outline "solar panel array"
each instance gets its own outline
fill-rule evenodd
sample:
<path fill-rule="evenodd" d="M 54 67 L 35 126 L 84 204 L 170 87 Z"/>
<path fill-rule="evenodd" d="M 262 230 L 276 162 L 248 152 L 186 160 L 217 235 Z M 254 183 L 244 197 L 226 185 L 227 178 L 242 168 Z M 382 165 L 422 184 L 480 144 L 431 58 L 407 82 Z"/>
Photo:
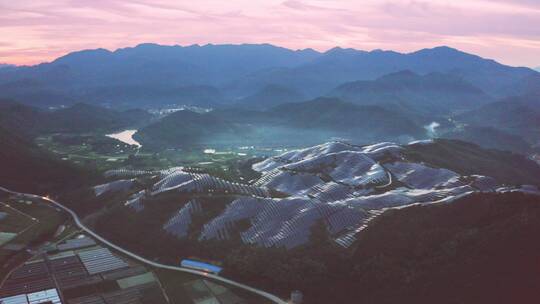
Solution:
<path fill-rule="evenodd" d="M 317 220 L 324 219 L 331 234 L 335 235 L 347 228 L 359 223 L 368 216 L 362 209 L 356 209 L 343 204 L 328 204 L 315 200 L 284 199 L 280 200 L 241 198 L 232 202 L 221 215 L 215 218 L 205 225 L 199 239 L 228 239 L 236 221 L 250 218 L 252 227 L 242 234 L 242 240 L 247 243 L 256 243 L 267 247 L 274 246 L 284 246 L 290 248 L 303 243 L 309 239 L 311 227 Z"/>
<path fill-rule="evenodd" d="M 371 210 L 366 214 L 370 215 L 368 217 L 363 219 L 362 221 L 355 224 L 349 227 L 346 232 L 335 238 L 335 242 L 342 247 L 347 248 L 351 246 L 356 240 L 356 235 L 367 227 L 369 222 L 371 221 L 384 212 L 384 210 Z"/>
<path fill-rule="evenodd" d="M 129 197 L 125 204 L 125 206 L 127 206 L 131 208 L 137 212 L 144 210 L 144 203 L 143 201 L 146 194 L 146 190 L 142 190 L 138 192 Z"/>
<path fill-rule="evenodd" d="M 192 215 L 198 213 L 202 212 L 202 206 L 198 201 L 194 199 L 185 204 L 182 208 L 171 217 L 163 226 L 164 230 L 179 238 L 187 237 L 189 226 L 191 222 Z"/>
<path fill-rule="evenodd" d="M 227 181 L 223 179 L 215 177 L 205 173 L 201 173 L 187 172 L 180 169 L 176 169 L 171 172 L 171 174 L 165 176 L 158 182 L 154 186 L 152 195 L 157 195 L 161 193 L 174 190 L 175 191 L 191 193 L 223 193 L 263 197 L 268 197 L 269 195 L 268 190 L 265 188 L 253 186 Z"/>
<path fill-rule="evenodd" d="M 345 199 L 354 197 L 354 188 L 333 182 L 328 182 L 330 183 L 318 184 L 309 189 L 305 194 L 321 202 L 331 202 Z"/>
<path fill-rule="evenodd" d="M 266 173 L 282 166 L 288 164 L 330 153 L 335 153 L 343 151 L 360 151 L 360 148 L 343 142 L 331 142 L 304 149 L 290 151 L 267 159 L 259 163 L 254 164 L 252 167 L 256 172 Z"/>
<path fill-rule="evenodd" d="M 236 222 L 245 219 L 249 219 L 255 216 L 263 207 L 265 201 L 270 201 L 270 199 L 263 199 L 242 198 L 235 200 L 227 206 L 224 212 L 204 225 L 199 239 L 203 240 L 214 239 L 227 239 L 230 234 L 229 229 L 234 228 Z"/>
<path fill-rule="evenodd" d="M 223 193 L 243 195 L 249 196 L 268 197 L 269 195 L 268 190 L 264 188 L 247 185 L 231 182 L 206 174 L 192 174 L 192 180 L 182 185 L 182 187 L 177 188 L 178 191 L 185 192 L 208 193 Z"/>
<path fill-rule="evenodd" d="M 109 170 L 104 173 L 104 176 L 108 178 L 112 178 L 133 177 L 141 176 L 151 174 L 155 174 L 155 171 L 143 170 L 120 169 L 112 169 L 114 170 Z"/>
<path fill-rule="evenodd" d="M 98 196 L 102 195 L 108 192 L 112 192 L 128 190 L 132 187 L 134 181 L 133 179 L 127 180 L 121 179 L 123 180 L 119 180 L 104 184 L 95 186 L 94 189 L 95 195 Z"/>
<path fill-rule="evenodd" d="M 278 190 L 285 193 L 298 195 L 301 192 L 308 190 L 308 195 L 313 196 L 318 196 L 315 189 L 323 189 L 327 183 L 339 184 L 356 188 L 368 188 L 389 183 L 389 175 L 384 168 L 373 160 L 362 153 L 357 151 L 342 151 L 318 157 L 312 153 L 308 153 L 309 158 L 300 159 L 298 154 L 293 155 L 299 162 L 292 163 L 288 160 L 279 159 L 276 161 L 281 161 L 280 165 L 271 165 L 267 159 L 264 169 L 274 168 L 272 170 L 264 171 L 263 176 L 253 184 L 254 185 Z M 330 199 L 321 196 L 321 199 L 326 200 Z"/>
<path fill-rule="evenodd" d="M 92 275 L 95 274 L 128 267 L 127 263 L 117 256 L 112 254 L 108 248 L 99 248 L 81 252 L 78 254 L 80 258 L 88 273 Z"/>
<path fill-rule="evenodd" d="M 292 172 L 293 171 L 284 171 L 280 170 L 278 174 L 274 175 L 271 179 L 267 179 L 267 181 L 261 186 L 267 188 L 274 189 L 287 194 L 292 194 L 304 191 L 316 185 L 323 183 L 323 182 L 319 176 L 312 174 Z"/>
<path fill-rule="evenodd" d="M 276 189 L 290 194 L 294 197 L 306 197 L 312 200 L 311 204 L 325 222 L 329 233 L 334 236 L 337 243 L 345 247 L 350 246 L 355 240 L 355 234 L 364 229 L 369 221 L 385 209 L 416 203 L 428 203 L 453 197 L 473 190 L 467 183 L 463 183 L 454 172 L 444 169 L 431 168 L 420 164 L 402 162 L 386 163 L 388 170 L 377 162 L 382 160 L 386 162 L 404 159 L 401 153 L 404 148 L 391 142 L 362 147 L 351 146 L 340 143 L 330 143 L 311 148 L 288 152 L 253 165 L 253 169 L 264 174 L 254 185 Z M 298 204 L 295 210 L 290 210 L 287 203 L 288 199 L 279 200 L 279 204 L 269 203 L 252 219 L 252 227 L 243 236 L 244 241 L 269 246 L 276 244 L 283 244 L 290 246 L 304 238 L 308 234 L 305 230 L 297 240 L 289 241 L 303 227 L 303 223 L 309 223 L 310 216 L 295 216 L 309 213 L 304 204 Z M 391 184 L 391 174 L 412 186 L 411 188 L 400 188 L 380 193 L 377 188 Z M 276 223 L 282 222 L 282 226 L 269 228 L 275 220 Z M 314 184 L 314 175 L 321 180 Z M 428 178 L 432 173 L 436 178 Z M 286 214 L 293 214 L 288 218 Z M 221 222 L 226 221 L 220 217 Z"/>
<path fill-rule="evenodd" d="M 294 247 L 308 241 L 314 223 L 323 220 L 329 233 L 340 246 L 347 247 L 352 245 L 356 239 L 356 234 L 366 228 L 368 223 L 387 208 L 398 207 L 415 203 L 428 203 L 442 200 L 474 190 L 449 170 L 432 168 L 419 164 L 401 162 L 385 164 L 389 166 L 389 171 L 376 161 L 384 159 L 388 161 L 389 155 L 399 160 L 402 147 L 392 143 L 385 143 L 360 148 L 339 143 L 333 143 L 296 151 L 290 151 L 278 157 L 274 157 L 252 166 L 264 175 L 252 185 L 277 190 L 291 194 L 291 197 L 282 199 L 240 198 L 230 203 L 222 213 L 205 224 L 200 235 L 200 240 L 213 239 L 229 239 L 233 232 L 237 232 L 237 223 L 242 220 L 249 220 L 250 227 L 240 233 L 243 242 L 267 247 L 274 246 Z M 391 174 L 411 183 L 413 188 L 399 188 L 380 193 L 376 187 L 388 185 L 392 181 Z M 435 173 L 435 179 L 425 178 L 429 173 Z M 440 187 L 426 189 L 435 186 Z"/>
<path fill-rule="evenodd" d="M 153 170 L 136 170 L 124 168 L 118 169 L 109 170 L 104 173 L 104 176 L 108 178 L 115 178 L 136 177 L 146 175 L 159 175 L 163 177 L 173 173 L 180 170 L 185 169 L 182 167 L 172 167 L 167 169 L 157 171 Z"/>
<path fill-rule="evenodd" d="M 372 145 L 362 146 L 361 152 L 367 156 L 378 162 L 382 160 L 385 157 L 389 156 L 395 159 L 400 158 L 402 152 L 404 148 L 395 143 L 389 142 L 383 142 Z"/>
<path fill-rule="evenodd" d="M 200 240 L 220 239 L 225 240 L 239 233 L 244 243 L 268 247 L 273 246 L 292 248 L 308 241 L 314 224 L 320 222 L 324 223 L 328 232 L 340 246 L 347 247 L 352 245 L 356 239 L 356 234 L 367 227 L 367 223 L 387 208 L 399 207 L 417 203 L 429 203 L 446 199 L 481 188 L 492 189 L 495 184 L 487 178 L 471 176 L 466 179 L 449 170 L 429 167 L 423 164 L 408 162 L 402 152 L 404 148 L 391 142 L 361 147 L 339 142 L 333 142 L 313 147 L 287 152 L 252 165 L 253 169 L 262 173 L 261 177 L 251 185 L 230 182 L 210 175 L 200 170 L 178 167 L 152 172 L 161 178 L 153 187 L 151 195 L 172 191 L 194 194 L 232 194 L 241 197 L 228 204 L 221 213 L 204 224 L 199 235 Z M 175 213 L 161 227 L 166 231 L 179 238 L 186 237 L 192 220 L 192 215 L 202 211 L 201 205 L 193 199 Z M 126 205 L 138 211 L 144 208 L 143 199 L 147 194 L 144 190 L 133 195 L 127 200 Z M 271 198 L 270 193 L 280 192 L 290 195 L 285 198 Z M 408 187 L 395 188 L 397 179 Z"/>
<path fill-rule="evenodd" d="M 432 168 L 422 164 L 405 162 L 395 162 L 390 164 L 386 164 L 385 167 L 400 181 L 416 189 L 432 189 L 442 185 L 455 178 L 459 177 L 459 174 L 443 168 Z"/>
<path fill-rule="evenodd" d="M 176 170 L 167 175 L 154 185 L 154 191 L 160 192 L 167 191 L 167 190 L 186 182 L 191 180 L 193 176 L 189 173 L 185 172 L 181 170 Z"/>
<path fill-rule="evenodd" d="M 373 175 L 378 174 L 382 177 L 385 176 L 383 168 L 372 159 L 358 151 L 341 151 L 336 153 L 324 154 L 319 156 L 315 156 L 282 166 L 280 169 L 285 170 L 315 174 L 321 176 L 327 176 L 333 181 L 353 186 L 359 186 L 367 183 Z"/>

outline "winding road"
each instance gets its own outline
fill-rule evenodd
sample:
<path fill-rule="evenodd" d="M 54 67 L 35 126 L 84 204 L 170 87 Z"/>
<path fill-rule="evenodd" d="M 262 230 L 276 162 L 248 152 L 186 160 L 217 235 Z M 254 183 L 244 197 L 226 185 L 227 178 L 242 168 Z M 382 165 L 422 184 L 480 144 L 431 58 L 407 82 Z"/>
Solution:
<path fill-rule="evenodd" d="M 47 201 L 66 212 L 71 216 L 78 227 L 102 243 L 123 254 L 150 266 L 157 268 L 183 272 L 201 276 L 205 278 L 209 278 L 226 284 L 231 285 L 256 294 L 278 304 L 287 304 L 287 302 L 277 296 L 261 290 L 233 281 L 213 274 L 182 267 L 162 264 L 149 260 L 114 244 L 97 234 L 83 224 L 77 214 L 72 210 L 54 200 L 47 197 L 31 194 L 17 192 L 1 187 L 0 190 L 1 190 L 11 194 L 25 196 L 31 198 L 41 199 Z"/>

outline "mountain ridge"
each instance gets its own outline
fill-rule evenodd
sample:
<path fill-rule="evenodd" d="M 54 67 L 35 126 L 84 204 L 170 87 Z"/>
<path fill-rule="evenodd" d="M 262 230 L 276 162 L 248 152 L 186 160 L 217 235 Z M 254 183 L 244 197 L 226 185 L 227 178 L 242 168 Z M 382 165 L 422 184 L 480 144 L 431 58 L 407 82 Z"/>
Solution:
<path fill-rule="evenodd" d="M 433 114 L 440 114 L 474 108 L 493 101 L 492 97 L 486 94 L 479 88 L 469 83 L 459 76 L 437 72 L 422 75 L 408 70 L 404 70 L 382 76 L 374 80 L 368 80 L 349 82 L 342 84 L 325 95 L 333 96 L 358 104 L 395 104 L 415 109 L 416 113 Z"/>
<path fill-rule="evenodd" d="M 17 98 L 26 103 L 72 103 L 76 100 L 97 103 L 117 103 L 116 98 L 100 94 L 101 88 L 118 88 L 143 85 L 149 88 L 165 90 L 185 86 L 213 86 L 221 90 L 226 98 L 233 100 L 251 95 L 268 85 L 284 86 L 297 91 L 309 98 L 317 97 L 346 82 L 375 79 L 384 75 L 407 69 L 422 75 L 436 72 L 447 73 L 460 77 L 483 90 L 488 94 L 499 97 L 524 94 L 528 90 L 534 90 L 540 87 L 540 73 L 528 68 L 507 66 L 490 59 L 486 59 L 448 47 L 435 47 L 408 53 L 377 50 L 370 51 L 336 48 L 321 53 L 310 49 L 292 50 L 267 44 L 219 45 L 189 46 L 168 46 L 153 44 L 141 44 L 134 47 L 121 48 L 113 51 L 103 49 L 85 50 L 69 53 L 49 63 L 0 70 L 0 86 L 9 86 L 10 90 L 0 90 L 0 97 Z M 159 93 L 150 91 L 146 97 L 136 92 L 132 96 L 144 99 L 149 104 Z M 41 96 L 45 92 L 52 96 L 46 98 Z M 529 83 L 526 87 L 522 86 L 526 79 Z M 33 80 L 38 83 L 30 86 Z M 94 91 L 93 95 L 87 94 Z"/>

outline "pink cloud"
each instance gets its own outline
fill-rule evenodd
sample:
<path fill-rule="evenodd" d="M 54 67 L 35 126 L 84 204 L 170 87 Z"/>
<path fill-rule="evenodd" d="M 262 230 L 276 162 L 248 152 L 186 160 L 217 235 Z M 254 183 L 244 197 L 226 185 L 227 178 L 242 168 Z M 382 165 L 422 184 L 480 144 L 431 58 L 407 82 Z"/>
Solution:
<path fill-rule="evenodd" d="M 165 44 L 248 43 L 270 43 L 291 48 L 311 48 L 326 50 L 337 45 L 362 49 L 381 48 L 407 52 L 422 48 L 445 44 L 510 64 L 536 66 L 540 64 L 540 6 L 536 0 L 457 0 L 453 1 L 439 0 L 366 0 L 362 1 L 350 0 L 335 1 L 321 0 L 270 0 L 266 1 L 232 0 L 228 1 L 208 0 L 195 1 L 151 0 L 122 1 L 118 0 L 44 0 L 38 1 L 21 0 L 0 4 L 0 62 L 10 62 L 20 64 L 31 64 L 50 60 L 74 50 L 102 47 L 112 49 L 148 42 Z"/>

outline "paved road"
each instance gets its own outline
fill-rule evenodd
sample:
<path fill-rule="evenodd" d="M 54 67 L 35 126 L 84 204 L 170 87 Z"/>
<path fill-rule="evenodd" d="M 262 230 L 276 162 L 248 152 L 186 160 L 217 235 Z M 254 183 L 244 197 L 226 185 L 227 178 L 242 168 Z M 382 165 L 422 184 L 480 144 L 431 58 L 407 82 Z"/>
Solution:
<path fill-rule="evenodd" d="M 286 301 L 272 294 L 266 292 L 240 283 L 212 274 L 187 268 L 161 264 L 147 259 L 120 247 L 100 236 L 83 224 L 77 214 L 73 211 L 54 200 L 47 197 L 31 194 L 15 192 L 0 186 L 0 190 L 17 195 L 22 195 L 27 197 L 41 199 L 49 202 L 68 213 L 69 213 L 78 227 L 90 235 L 104 244 L 130 257 L 143 263 L 157 268 L 183 272 L 201 276 L 234 286 L 259 295 L 275 303 L 286 304 Z"/>

